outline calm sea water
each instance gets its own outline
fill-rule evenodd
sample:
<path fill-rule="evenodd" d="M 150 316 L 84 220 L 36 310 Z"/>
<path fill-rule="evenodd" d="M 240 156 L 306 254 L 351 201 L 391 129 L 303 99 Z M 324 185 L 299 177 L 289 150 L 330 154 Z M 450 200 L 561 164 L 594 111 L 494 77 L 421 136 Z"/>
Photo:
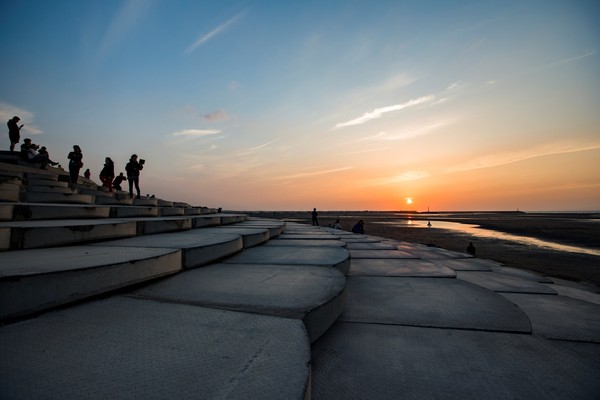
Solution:
<path fill-rule="evenodd" d="M 477 225 L 443 221 L 431 221 L 432 227 L 456 231 L 477 237 L 499 239 L 524 244 L 530 246 L 567 252 L 587 254 L 600 256 L 600 250 L 593 249 L 582 247 L 565 245 L 553 242 L 542 240 L 532 237 L 515 235 L 493 230 L 481 228 Z M 375 222 L 376 223 L 402 227 L 412 226 L 420 228 L 426 228 L 429 221 L 417 220 L 410 220 L 403 220 L 405 221 Z M 591 223 L 598 223 L 598 220 L 590 220 Z"/>

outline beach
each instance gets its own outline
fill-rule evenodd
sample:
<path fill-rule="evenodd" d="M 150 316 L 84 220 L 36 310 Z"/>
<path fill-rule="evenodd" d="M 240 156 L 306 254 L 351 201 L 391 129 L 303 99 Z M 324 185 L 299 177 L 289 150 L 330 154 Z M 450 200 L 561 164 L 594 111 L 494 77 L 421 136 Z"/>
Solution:
<path fill-rule="evenodd" d="M 600 244 L 600 215 L 596 213 L 534 213 L 512 212 L 455 212 L 433 213 L 382 212 L 320 211 L 319 216 L 319 225 L 327 227 L 334 224 L 338 217 L 344 230 L 351 230 L 352 226 L 361 218 L 365 223 L 365 233 L 385 238 L 440 247 L 452 251 L 465 252 L 470 241 L 475 245 L 477 257 L 497 261 L 507 266 L 535 272 L 544 276 L 576 282 L 584 285 L 593 291 L 600 292 Z M 453 222 L 478 226 L 482 229 L 541 240 L 559 245 L 580 247 L 592 250 L 595 254 L 567 251 L 533 245 L 500 237 L 483 237 L 468 232 L 440 227 L 440 222 Z M 302 223 L 311 224 L 310 211 L 274 211 L 246 212 L 251 216 L 278 219 Z M 431 226 L 427 228 L 426 221 L 431 222 Z"/>

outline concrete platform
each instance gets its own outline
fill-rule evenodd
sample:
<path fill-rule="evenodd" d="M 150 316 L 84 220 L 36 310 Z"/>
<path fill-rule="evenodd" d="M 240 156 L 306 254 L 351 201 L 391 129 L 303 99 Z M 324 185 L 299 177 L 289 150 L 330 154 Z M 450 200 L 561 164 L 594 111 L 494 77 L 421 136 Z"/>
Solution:
<path fill-rule="evenodd" d="M 600 360 L 582 357 L 559 343 L 528 335 L 395 326 L 338 322 L 318 341 L 312 346 L 312 399 L 375 399 L 382 400 L 415 399 L 497 400 L 512 399 L 552 400 L 577 399 L 596 399 L 600 390 L 598 375 Z"/>
<path fill-rule="evenodd" d="M 320 247 L 280 246 L 259 246 L 247 250 L 224 261 L 226 263 L 241 264 L 306 265 L 337 268 L 345 275 L 350 267 L 350 254 L 346 249 L 337 247 Z"/>
<path fill-rule="evenodd" d="M 346 247 L 346 243 L 340 240 L 312 240 L 290 239 L 282 239 L 276 238 L 270 240 L 263 245 L 268 246 L 288 246 L 317 247 L 327 246 L 334 247 Z"/>
<path fill-rule="evenodd" d="M 14 250 L 48 247 L 102 240 L 128 237 L 136 235 L 136 223 L 119 220 L 102 219 L 100 220 L 86 220 L 16 221 L 0 222 L 0 228 L 10 228 L 11 232 L 10 244 L 10 248 Z"/>
<path fill-rule="evenodd" d="M 0 202 L 18 202 L 20 199 L 20 192 L 17 190 L 4 190 L 0 189 Z"/>
<path fill-rule="evenodd" d="M 347 275 L 368 276 L 408 277 L 452 278 L 456 278 L 456 272 L 448 267 L 429 261 L 414 259 L 356 259 L 352 258 L 351 267 Z"/>
<path fill-rule="evenodd" d="M 99 196 L 95 197 L 95 204 L 100 205 L 112 205 L 133 206 L 133 200 L 127 196 L 116 195 L 114 196 Z"/>
<path fill-rule="evenodd" d="M 15 251 L 0 253 L 0 320 L 26 316 L 46 309 L 135 284 L 141 282 L 177 272 L 181 270 L 181 251 L 173 249 L 120 248 L 97 246 L 77 246 L 69 247 Z"/>
<path fill-rule="evenodd" d="M 547 285 L 530 280 L 517 277 L 499 272 L 464 271 L 457 271 L 457 278 L 461 279 L 486 288 L 495 292 L 518 293 L 544 294 L 553 295 L 557 295 L 556 291 Z"/>
<path fill-rule="evenodd" d="M 553 280 L 547 277 L 542 276 L 533 272 L 519 269 L 505 266 L 504 265 L 498 266 L 492 264 L 497 262 L 489 260 L 487 261 L 491 261 L 490 265 L 493 272 L 498 272 L 518 278 L 530 280 L 534 282 L 545 283 L 553 283 Z"/>
<path fill-rule="evenodd" d="M 309 381 L 310 348 L 303 324 L 297 320 L 120 297 L 111 298 L 47 314 L 35 319 L 0 328 L 0 385 L 4 399 L 67 399 L 88 398 L 111 399 L 260 399 L 304 399 Z"/>
<path fill-rule="evenodd" d="M 58 176 L 56 175 L 50 175 L 42 177 L 37 178 L 32 178 L 28 175 L 27 183 L 27 187 L 33 187 L 37 186 L 52 187 L 68 188 L 68 182 L 59 181 L 57 180 Z"/>
<path fill-rule="evenodd" d="M 376 242 L 348 242 L 346 247 L 350 250 L 397 250 L 397 246 L 388 243 Z"/>
<path fill-rule="evenodd" d="M 538 335 L 550 339 L 600 343 L 600 305 L 564 296 L 506 293 L 501 294 L 520 307 L 527 315 L 532 323 L 534 335 Z"/>
<path fill-rule="evenodd" d="M 404 259 L 417 258 L 415 256 L 405 252 L 397 250 L 350 250 L 351 255 L 353 259 Z M 352 245 L 349 242 L 348 245 Z"/>
<path fill-rule="evenodd" d="M 227 225 L 245 221 L 246 219 L 247 221 L 247 215 L 243 214 L 214 214 L 214 216 L 216 216 L 220 218 L 220 225 Z"/>
<path fill-rule="evenodd" d="M 185 215 L 184 210 L 183 208 L 168 206 L 170 207 L 160 207 L 158 208 L 160 217 L 161 216 L 181 216 Z"/>
<path fill-rule="evenodd" d="M 121 218 L 144 217 L 159 217 L 159 210 L 157 207 L 139 206 L 113 206 L 111 209 L 111 217 L 116 218 Z"/>
<path fill-rule="evenodd" d="M 194 268 L 216 261 L 228 256 L 235 254 L 243 249 L 243 243 L 240 235 L 231 233 L 206 233 L 201 229 L 182 232 L 160 234 L 140 236 L 119 240 L 103 242 L 97 245 L 105 246 L 128 247 L 159 248 L 174 248 L 182 250 L 183 266 L 185 269 Z"/>
<path fill-rule="evenodd" d="M 500 295 L 475 285 L 455 279 L 440 278 L 436 279 L 372 277 L 348 276 L 346 289 L 347 295 L 347 305 L 339 320 L 347 322 L 376 323 L 428 327 L 527 333 L 531 332 L 531 324 L 525 313 L 520 309 Z"/>
<path fill-rule="evenodd" d="M 136 198 L 132 201 L 134 206 L 143 207 L 157 207 L 158 201 L 158 199 L 154 198 L 146 197 L 142 197 L 140 198 Z"/>
<path fill-rule="evenodd" d="M 326 233 L 312 234 L 298 234 L 288 233 L 287 228 L 285 232 L 279 236 L 280 239 L 295 240 L 340 240 L 340 237 Z"/>
<path fill-rule="evenodd" d="M 59 193 L 31 192 L 25 192 L 23 200 L 24 202 L 35 203 L 53 203 L 76 204 L 93 204 L 93 197 L 88 195 L 79 194 Z"/>
<path fill-rule="evenodd" d="M 259 314 L 298 319 L 304 322 L 312 343 L 333 324 L 341 312 L 344 304 L 343 292 L 346 280 L 342 273 L 332 268 L 316 268 L 304 266 L 240 264 L 215 264 L 202 268 L 185 272 L 134 291 L 132 296 L 171 302 Z"/>
<path fill-rule="evenodd" d="M 84 205 L 47 204 L 26 203 L 14 203 L 14 211 L 12 219 L 17 220 L 44 220 L 67 219 L 109 218 L 110 214 L 110 207 L 106 206 Z"/>
<path fill-rule="evenodd" d="M 491 271 L 495 268 L 503 265 L 495 261 L 485 259 L 473 258 L 466 259 L 457 260 L 451 259 L 436 259 L 441 264 L 451 268 L 456 271 Z M 429 259 L 435 259 L 430 257 L 425 257 Z"/>
<path fill-rule="evenodd" d="M 264 243 L 269 240 L 269 230 L 266 228 L 245 228 L 238 227 L 236 223 L 235 225 L 230 225 L 212 228 L 211 227 L 201 228 L 203 232 L 214 234 L 233 233 L 241 236 L 243 240 L 243 246 L 247 249 Z"/>

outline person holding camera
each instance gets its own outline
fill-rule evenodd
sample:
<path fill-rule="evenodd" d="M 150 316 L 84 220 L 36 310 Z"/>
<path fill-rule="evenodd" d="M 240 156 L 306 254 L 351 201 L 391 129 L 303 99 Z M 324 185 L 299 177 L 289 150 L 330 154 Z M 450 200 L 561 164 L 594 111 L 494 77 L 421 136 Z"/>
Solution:
<path fill-rule="evenodd" d="M 142 170 L 145 163 L 145 160 L 142 159 L 138 161 L 138 156 L 134 153 L 126 165 L 125 169 L 127 173 L 127 178 L 129 185 L 129 193 L 131 198 L 134 198 L 133 193 L 133 186 L 135 185 L 138 200 L 140 197 L 139 179 L 140 171 Z"/>

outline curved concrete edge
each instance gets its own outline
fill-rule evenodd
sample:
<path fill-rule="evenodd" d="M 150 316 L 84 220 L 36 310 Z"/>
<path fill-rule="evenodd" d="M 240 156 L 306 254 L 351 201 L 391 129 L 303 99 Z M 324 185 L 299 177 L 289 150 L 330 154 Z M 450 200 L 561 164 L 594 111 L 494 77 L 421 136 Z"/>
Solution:
<path fill-rule="evenodd" d="M 7 398 L 78 398 L 90 395 L 100 398 L 121 399 L 141 398 L 150 400 L 172 398 L 185 400 L 201 398 L 220 399 L 306 399 L 311 385 L 310 346 L 304 326 L 297 320 L 177 304 L 115 296 L 109 298 L 45 314 L 33 320 L 0 327 L 0 371 L 0 387 Z"/>
<path fill-rule="evenodd" d="M 223 241 L 202 247 L 188 249 L 184 249 L 183 267 L 186 269 L 196 268 L 226 258 L 243 250 L 243 240 L 241 236 L 237 236 L 236 238 L 232 238 L 231 240 Z"/>
<path fill-rule="evenodd" d="M 144 217 L 159 217 L 159 210 L 157 207 L 141 206 L 115 206 L 111 208 L 111 217 L 116 218 Z"/>
<path fill-rule="evenodd" d="M 140 235 L 146 235 L 162 233 L 183 231 L 192 229 L 192 222 L 189 218 L 173 219 L 163 219 L 159 217 L 152 220 L 137 221 L 137 233 Z"/>
<path fill-rule="evenodd" d="M 168 206 L 159 206 L 158 209 L 159 210 L 159 214 L 161 217 L 168 216 L 183 216 L 184 214 L 184 210 L 183 208 Z"/>
<path fill-rule="evenodd" d="M 86 205 L 45 204 L 33 204 L 35 203 L 25 204 L 21 203 L 14 206 L 13 220 L 45 220 L 68 219 L 110 218 L 110 207 L 106 206 Z"/>
<path fill-rule="evenodd" d="M 54 203 L 77 204 L 91 204 L 95 202 L 93 196 L 80 194 L 62 194 L 56 193 L 34 192 L 25 192 L 24 195 L 24 200 L 27 202 L 40 203 Z"/>
<path fill-rule="evenodd" d="M 192 228 L 194 229 L 206 227 L 215 227 L 221 225 L 221 218 L 217 216 L 202 215 L 200 216 L 191 216 L 192 222 Z"/>
<path fill-rule="evenodd" d="M 85 268 L 55 270 L 47 272 L 31 273 L 23 275 L 0 276 L 0 320 L 7 320 L 23 317 L 58 306 L 70 303 L 96 295 L 116 290 L 149 280 L 179 272 L 182 264 L 182 254 L 180 250 L 174 249 L 131 249 L 136 255 L 108 264 L 101 259 L 96 261 L 96 265 L 91 266 L 85 265 Z M 85 248 L 64 248 L 65 252 L 73 251 L 74 255 L 81 258 L 83 264 L 88 264 L 89 257 L 84 254 Z M 53 262 L 51 254 L 42 250 L 35 250 L 43 260 L 49 264 Z"/>
<path fill-rule="evenodd" d="M 269 239 L 269 230 L 265 228 L 241 228 L 234 225 L 230 226 L 225 226 L 214 228 L 203 228 L 199 231 L 203 233 L 215 233 L 219 234 L 228 233 L 232 233 L 240 235 L 243 240 L 243 245 L 245 249 L 257 246 L 268 241 Z M 194 231 L 188 231 L 191 233 L 197 233 Z"/>
<path fill-rule="evenodd" d="M 220 224 L 223 225 L 227 225 L 236 223 L 244 221 L 248 218 L 247 215 L 243 214 L 215 214 L 221 219 Z"/>
<path fill-rule="evenodd" d="M 110 239 L 136 236 L 136 222 L 103 223 L 81 222 L 76 225 L 58 226 L 16 227 L 11 227 L 11 249 L 29 249 L 56 246 Z"/>
<path fill-rule="evenodd" d="M 309 311 L 304 318 L 303 321 L 309 336 L 311 344 L 313 343 L 321 337 L 336 321 L 343 311 L 346 303 L 346 293 L 344 288 L 338 295 L 326 303 L 315 309 Z"/>

